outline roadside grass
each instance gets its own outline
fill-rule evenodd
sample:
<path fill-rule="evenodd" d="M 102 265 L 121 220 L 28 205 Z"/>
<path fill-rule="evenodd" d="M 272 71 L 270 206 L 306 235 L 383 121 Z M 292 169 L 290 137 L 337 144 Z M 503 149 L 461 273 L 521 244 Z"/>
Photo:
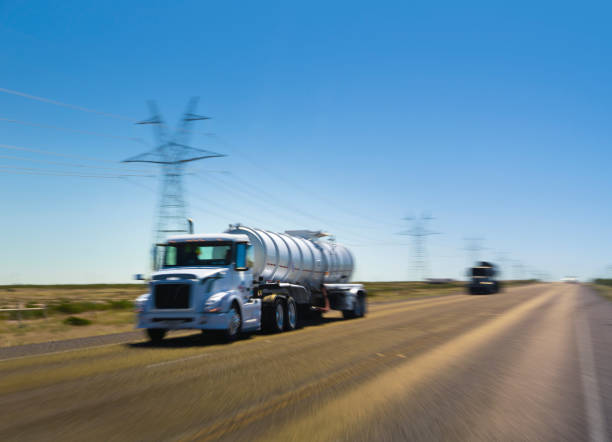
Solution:
<path fill-rule="evenodd" d="M 75 326 L 82 326 L 91 325 L 92 321 L 86 318 L 84 318 L 76 316 L 70 316 L 63 320 L 64 325 L 65 324 Z"/>
<path fill-rule="evenodd" d="M 24 311 L 20 313 L 21 321 L 17 312 L 0 312 L 0 347 L 92 336 L 130 331 L 134 330 L 133 302 L 136 297 L 146 292 L 147 288 L 143 283 L 138 284 L 103 284 L 81 285 L 20 285 L 0 286 L 0 308 L 13 308 L 19 305 L 26 307 L 37 307 L 41 304 L 46 305 L 46 311 Z M 72 320 L 65 322 L 71 316 L 92 322 L 85 326 L 79 326 Z"/>
<path fill-rule="evenodd" d="M 595 279 L 590 286 L 599 294 L 603 297 L 611 301 L 612 301 L 612 279 Z"/>
<path fill-rule="evenodd" d="M 46 311 L 21 312 L 21 321 L 16 312 L 0 312 L 0 347 L 125 332 L 134 330 L 135 316 L 133 312 L 133 302 L 136 297 L 147 292 L 147 285 L 139 284 L 48 285 L 22 285 L 0 286 L 0 308 L 12 308 L 18 305 L 29 307 L 36 307 L 40 304 L 46 305 Z M 456 281 L 442 284 L 431 284 L 423 282 L 364 282 L 368 295 L 369 301 L 374 303 L 403 300 L 417 297 L 441 295 L 465 291 L 465 282 Z M 504 281 L 503 287 L 536 281 Z M 80 319 L 91 322 L 82 327 Z M 68 319 L 74 316 L 78 319 Z"/>
<path fill-rule="evenodd" d="M 435 284 L 423 282 L 409 281 L 399 282 L 363 282 L 368 294 L 369 301 L 375 303 L 402 300 L 426 296 L 433 296 L 459 292 L 465 292 L 466 281 L 457 281 Z M 534 283 L 538 280 L 517 280 L 513 281 L 502 281 L 502 289 L 507 287 Z"/>
<path fill-rule="evenodd" d="M 92 322 L 88 326 L 76 326 L 64 323 L 67 318 L 75 315 L 53 315 L 46 318 L 38 318 L 19 322 L 15 320 L 0 320 L 0 347 L 19 345 L 93 336 L 132 331 L 134 330 L 134 314 L 131 310 L 127 311 L 108 310 L 106 311 L 86 312 L 78 315 L 78 317 Z"/>
<path fill-rule="evenodd" d="M 466 284 L 463 282 L 453 282 L 437 284 L 431 284 L 423 282 L 403 281 L 396 282 L 363 282 L 367 292 L 369 302 L 384 302 L 400 300 L 424 296 L 438 295 L 461 291 Z"/>

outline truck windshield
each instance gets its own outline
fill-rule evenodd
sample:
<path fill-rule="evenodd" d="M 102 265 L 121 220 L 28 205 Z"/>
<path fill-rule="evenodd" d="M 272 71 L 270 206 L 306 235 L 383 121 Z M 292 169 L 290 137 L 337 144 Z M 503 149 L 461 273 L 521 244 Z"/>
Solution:
<path fill-rule="evenodd" d="M 476 267 L 472 268 L 472 276 L 481 277 L 486 277 L 490 275 L 490 268 L 486 267 Z"/>
<path fill-rule="evenodd" d="M 187 243 L 171 244 L 166 247 L 164 262 L 164 267 L 202 266 L 222 266 L 229 265 L 232 261 L 232 254 L 233 244 L 230 242 L 204 242 L 200 243 L 194 242 Z"/>

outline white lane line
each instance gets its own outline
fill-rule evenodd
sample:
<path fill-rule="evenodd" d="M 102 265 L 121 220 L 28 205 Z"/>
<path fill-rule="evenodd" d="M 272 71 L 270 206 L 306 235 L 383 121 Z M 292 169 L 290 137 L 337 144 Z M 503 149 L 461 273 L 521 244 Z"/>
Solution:
<path fill-rule="evenodd" d="M 182 358 L 158 363 L 151 364 L 146 366 L 147 369 L 177 363 L 191 360 L 203 358 L 208 356 L 211 354 L 205 353 L 204 354 L 200 354 L 192 356 Z"/>
<path fill-rule="evenodd" d="M 575 319 L 576 331 L 576 335 L 581 373 L 581 378 L 585 402 L 589 435 L 589 440 L 593 442 L 604 442 L 608 441 L 605 425 L 605 421 L 602 408 L 596 372 L 589 324 L 583 314 L 578 313 L 581 317 Z"/>

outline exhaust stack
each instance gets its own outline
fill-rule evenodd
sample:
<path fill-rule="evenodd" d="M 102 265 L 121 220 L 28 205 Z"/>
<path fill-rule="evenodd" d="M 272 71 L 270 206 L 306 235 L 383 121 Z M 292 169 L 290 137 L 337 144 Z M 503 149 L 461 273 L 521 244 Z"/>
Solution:
<path fill-rule="evenodd" d="M 193 219 L 189 218 L 187 219 L 188 225 L 188 230 L 190 234 L 193 234 L 194 232 L 194 224 Z"/>

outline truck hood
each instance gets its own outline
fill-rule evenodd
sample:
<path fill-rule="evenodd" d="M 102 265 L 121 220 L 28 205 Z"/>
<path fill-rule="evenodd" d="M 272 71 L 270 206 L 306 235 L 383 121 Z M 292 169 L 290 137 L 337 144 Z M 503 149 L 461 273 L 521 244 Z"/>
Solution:
<path fill-rule="evenodd" d="M 162 270 L 152 274 L 152 281 L 174 279 L 197 279 L 202 280 L 217 274 L 225 274 L 228 270 L 225 268 L 196 268 L 183 267 L 179 268 L 175 268 Z"/>

